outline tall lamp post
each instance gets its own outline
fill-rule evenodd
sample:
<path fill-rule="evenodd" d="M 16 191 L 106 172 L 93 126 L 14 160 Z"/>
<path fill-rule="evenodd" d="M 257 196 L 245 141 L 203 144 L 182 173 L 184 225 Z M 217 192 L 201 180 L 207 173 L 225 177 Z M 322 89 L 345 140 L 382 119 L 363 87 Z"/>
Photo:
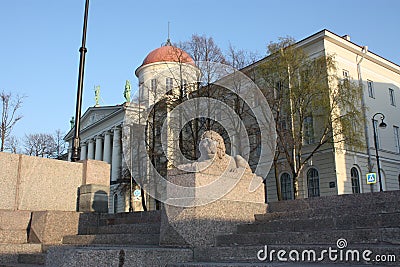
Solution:
<path fill-rule="evenodd" d="M 377 129 L 375 126 L 375 116 L 380 115 L 381 117 L 381 121 L 378 126 L 383 129 L 385 129 L 387 125 L 384 121 L 385 117 L 383 113 L 377 112 L 379 113 L 374 114 L 372 118 L 372 123 L 374 135 L 374 140 L 376 156 L 377 163 L 377 167 L 379 182 L 380 191 L 382 192 L 383 191 L 381 174 L 380 169 L 380 163 L 378 149 L 377 143 L 378 145 L 377 134 Z"/>
<path fill-rule="evenodd" d="M 84 19 L 83 30 L 82 41 L 82 45 L 79 50 L 80 54 L 80 59 L 78 79 L 78 85 L 76 102 L 75 125 L 75 129 L 74 133 L 72 153 L 71 157 L 71 161 L 75 162 L 79 160 L 80 156 L 80 125 L 81 111 L 82 101 L 83 83 L 84 75 L 85 57 L 87 50 L 85 46 L 86 42 L 87 21 L 88 17 L 89 0 L 86 0 L 85 7 Z"/>

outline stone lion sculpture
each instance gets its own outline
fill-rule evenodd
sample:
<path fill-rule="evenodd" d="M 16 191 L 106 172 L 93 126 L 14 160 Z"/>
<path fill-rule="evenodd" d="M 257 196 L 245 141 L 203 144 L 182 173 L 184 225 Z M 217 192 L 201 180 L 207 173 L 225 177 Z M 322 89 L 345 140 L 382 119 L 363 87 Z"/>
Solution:
<path fill-rule="evenodd" d="M 210 130 L 203 133 L 199 145 L 199 150 L 201 154 L 197 162 L 191 164 L 187 164 L 179 166 L 179 168 L 184 170 L 191 171 L 200 171 L 207 168 L 212 165 L 217 164 L 224 165 L 230 162 L 231 168 L 244 168 L 251 171 L 248 163 L 242 156 L 238 155 L 232 157 L 226 154 L 226 149 L 224 141 L 220 134 L 214 131 Z M 232 158 L 234 160 L 231 162 Z"/>

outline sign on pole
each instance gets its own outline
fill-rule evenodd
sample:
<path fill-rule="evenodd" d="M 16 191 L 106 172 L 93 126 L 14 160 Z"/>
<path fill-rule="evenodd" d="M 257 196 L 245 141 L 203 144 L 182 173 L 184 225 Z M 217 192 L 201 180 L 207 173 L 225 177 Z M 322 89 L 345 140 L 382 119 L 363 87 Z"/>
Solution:
<path fill-rule="evenodd" d="M 367 184 L 376 184 L 377 182 L 377 178 L 376 173 L 368 173 L 366 174 Z"/>
<path fill-rule="evenodd" d="M 133 193 L 134 197 L 134 200 L 140 200 L 141 194 L 141 190 L 139 189 L 135 189 Z"/>

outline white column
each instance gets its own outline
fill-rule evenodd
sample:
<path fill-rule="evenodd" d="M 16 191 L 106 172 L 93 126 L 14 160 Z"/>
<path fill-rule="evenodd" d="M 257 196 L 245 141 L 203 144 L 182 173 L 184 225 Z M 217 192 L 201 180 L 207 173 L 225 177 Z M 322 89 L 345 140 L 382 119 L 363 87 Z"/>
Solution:
<path fill-rule="evenodd" d="M 82 143 L 81 146 L 80 160 L 86 160 L 87 158 L 87 145 L 86 143 Z"/>
<path fill-rule="evenodd" d="M 97 137 L 96 135 L 96 141 L 95 156 L 95 160 L 99 160 L 99 161 L 103 160 L 103 140 L 102 136 L 98 135 Z"/>
<path fill-rule="evenodd" d="M 121 165 L 122 154 L 121 153 L 121 130 L 119 127 L 115 127 L 114 129 L 113 144 L 112 156 L 111 173 L 111 181 L 115 181 L 120 177 Z"/>
<path fill-rule="evenodd" d="M 68 161 L 71 161 L 72 153 L 72 141 L 69 142 L 68 151 Z"/>
<path fill-rule="evenodd" d="M 94 152 L 95 154 L 94 140 L 90 139 L 89 142 L 88 146 L 88 150 L 87 159 L 94 159 L 94 154 L 95 156 Z"/>
<path fill-rule="evenodd" d="M 111 137 L 112 137 L 110 132 L 108 130 L 105 134 L 104 139 L 104 150 L 103 161 L 104 161 L 110 164 L 111 162 L 111 152 L 112 148 Z"/>

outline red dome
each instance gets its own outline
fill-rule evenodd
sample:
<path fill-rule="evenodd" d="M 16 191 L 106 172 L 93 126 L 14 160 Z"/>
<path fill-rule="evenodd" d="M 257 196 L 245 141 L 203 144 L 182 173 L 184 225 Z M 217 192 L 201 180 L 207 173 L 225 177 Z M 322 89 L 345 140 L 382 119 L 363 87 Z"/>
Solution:
<path fill-rule="evenodd" d="M 183 50 L 179 48 L 170 45 L 166 45 L 156 49 L 149 53 L 145 59 L 144 60 L 141 66 L 142 66 L 153 63 L 160 62 L 173 62 L 188 63 L 194 65 L 195 65 L 194 60 Z"/>

